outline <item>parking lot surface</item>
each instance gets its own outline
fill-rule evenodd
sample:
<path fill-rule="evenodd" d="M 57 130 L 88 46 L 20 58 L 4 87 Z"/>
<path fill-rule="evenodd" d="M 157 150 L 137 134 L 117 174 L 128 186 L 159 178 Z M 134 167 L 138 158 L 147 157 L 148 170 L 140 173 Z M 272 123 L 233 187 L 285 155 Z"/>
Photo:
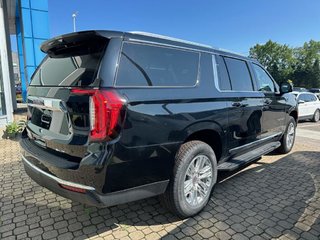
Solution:
<path fill-rule="evenodd" d="M 192 218 L 181 220 L 174 216 L 161 206 L 157 198 L 148 199 L 109 208 L 99 209 L 82 205 L 59 196 L 34 183 L 25 173 L 19 155 L 18 142 L 9 140 L 0 140 L 0 239 L 149 239 L 273 239 L 320 239 L 320 149 L 319 144 L 320 124 L 308 122 L 299 123 L 295 147 L 292 152 L 286 155 L 271 154 L 242 170 L 221 176 L 208 205 L 202 213 Z"/>

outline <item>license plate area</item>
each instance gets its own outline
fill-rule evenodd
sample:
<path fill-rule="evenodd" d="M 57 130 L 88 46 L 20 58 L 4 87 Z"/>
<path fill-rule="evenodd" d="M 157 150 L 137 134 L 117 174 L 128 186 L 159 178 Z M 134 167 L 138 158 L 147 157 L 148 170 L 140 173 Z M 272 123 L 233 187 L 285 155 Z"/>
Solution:
<path fill-rule="evenodd" d="M 47 109 L 40 109 L 33 107 L 32 112 L 31 122 L 35 125 L 45 129 L 49 129 L 51 124 L 52 118 L 52 111 Z"/>

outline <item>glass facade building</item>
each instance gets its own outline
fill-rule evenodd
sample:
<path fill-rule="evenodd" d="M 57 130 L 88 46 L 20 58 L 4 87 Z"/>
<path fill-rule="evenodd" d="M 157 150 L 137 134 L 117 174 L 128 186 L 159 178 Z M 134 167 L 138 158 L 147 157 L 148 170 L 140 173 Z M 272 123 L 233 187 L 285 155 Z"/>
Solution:
<path fill-rule="evenodd" d="M 12 121 L 13 121 L 13 112 L 16 107 L 16 93 L 11 54 L 10 35 L 16 35 L 19 63 L 19 68 L 21 84 L 21 88 L 23 101 L 26 101 L 27 93 L 27 88 L 31 77 L 34 71 L 43 59 L 44 55 L 40 50 L 41 43 L 49 38 L 48 9 L 48 0 L 0 0 L 0 84 L 0 126 Z"/>

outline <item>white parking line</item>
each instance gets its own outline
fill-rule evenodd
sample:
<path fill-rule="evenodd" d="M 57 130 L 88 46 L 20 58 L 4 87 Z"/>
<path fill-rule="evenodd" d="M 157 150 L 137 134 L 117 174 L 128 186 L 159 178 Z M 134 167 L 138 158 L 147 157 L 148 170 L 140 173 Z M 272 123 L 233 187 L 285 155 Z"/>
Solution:
<path fill-rule="evenodd" d="M 301 129 L 297 128 L 296 133 L 297 136 L 301 137 L 310 138 L 316 140 L 320 140 L 320 132 L 311 130 L 303 129 Z"/>
<path fill-rule="evenodd" d="M 320 123 L 298 123 L 298 127 L 320 127 Z"/>

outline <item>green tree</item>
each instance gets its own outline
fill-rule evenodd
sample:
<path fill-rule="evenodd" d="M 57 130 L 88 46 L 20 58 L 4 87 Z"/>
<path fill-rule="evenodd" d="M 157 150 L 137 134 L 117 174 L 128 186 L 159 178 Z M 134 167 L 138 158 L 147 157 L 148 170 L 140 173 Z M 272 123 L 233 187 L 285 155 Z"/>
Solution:
<path fill-rule="evenodd" d="M 314 88 L 320 87 L 320 70 L 319 59 L 317 58 L 314 63 L 312 67 L 312 78 L 310 82 L 311 83 L 311 87 Z"/>
<path fill-rule="evenodd" d="M 293 75 L 294 85 L 308 88 L 315 87 L 320 87 L 320 72 L 319 68 L 320 50 L 320 42 L 312 40 L 305 43 L 302 47 L 294 48 L 294 55 L 296 59 L 297 63 Z"/>
<path fill-rule="evenodd" d="M 250 49 L 249 56 L 257 59 L 260 63 L 266 67 L 266 68 L 271 74 L 277 82 L 285 81 L 292 75 L 296 61 L 296 59 L 294 56 L 294 50 L 287 45 L 282 45 L 270 40 L 263 45 L 257 44 Z"/>
<path fill-rule="evenodd" d="M 299 64 L 303 67 L 308 68 L 306 67 L 311 67 L 318 58 L 319 61 L 320 55 L 320 41 L 309 40 L 311 41 L 304 43 L 305 44 L 301 47 L 295 48 L 294 51 L 295 58 L 297 59 L 298 63 Z"/>
<path fill-rule="evenodd" d="M 304 43 L 302 47 L 291 48 L 287 45 L 282 45 L 270 40 L 264 44 L 257 44 L 250 49 L 250 57 L 256 58 L 271 74 L 277 82 L 287 81 L 288 79 L 292 79 L 294 85 L 296 86 L 309 88 L 313 87 L 320 88 L 320 41 L 309 40 L 311 41 Z"/>

